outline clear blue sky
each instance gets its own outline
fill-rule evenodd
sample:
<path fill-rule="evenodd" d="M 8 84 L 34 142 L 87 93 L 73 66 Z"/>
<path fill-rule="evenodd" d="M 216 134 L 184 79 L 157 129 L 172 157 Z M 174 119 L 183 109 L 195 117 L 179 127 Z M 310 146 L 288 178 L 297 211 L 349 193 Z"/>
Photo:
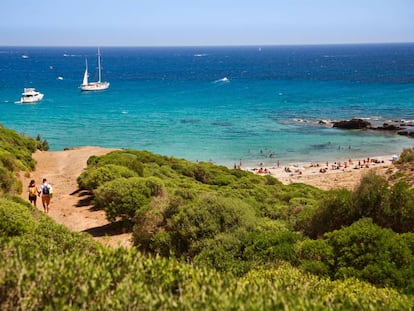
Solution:
<path fill-rule="evenodd" d="M 99 0 L 0 0 L 0 45 L 61 46 L 155 46 L 200 45 L 264 45 L 395 42 L 414 42 L 414 0 L 248 0 L 230 1 L 206 0 L 202 1 L 192 0 Z"/>

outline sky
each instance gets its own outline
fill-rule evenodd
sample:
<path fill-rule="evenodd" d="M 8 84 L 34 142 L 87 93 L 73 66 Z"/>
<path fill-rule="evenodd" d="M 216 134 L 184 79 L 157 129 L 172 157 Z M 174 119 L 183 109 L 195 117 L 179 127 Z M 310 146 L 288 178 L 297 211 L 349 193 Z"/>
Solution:
<path fill-rule="evenodd" d="M 188 46 L 229 45 L 268 45 L 369 43 L 414 42 L 414 0 L 232 0 L 206 0 L 202 1 L 192 0 L 98 0 L 0 0 L 0 46 Z"/>

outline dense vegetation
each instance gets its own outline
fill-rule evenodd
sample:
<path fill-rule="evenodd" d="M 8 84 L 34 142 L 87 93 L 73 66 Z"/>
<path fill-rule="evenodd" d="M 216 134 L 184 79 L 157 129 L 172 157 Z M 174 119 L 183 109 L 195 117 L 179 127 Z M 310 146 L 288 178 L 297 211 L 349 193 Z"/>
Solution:
<path fill-rule="evenodd" d="M 414 237 L 410 212 L 413 208 L 412 191 L 402 176 L 392 184 L 377 175 L 367 176 L 355 191 L 338 190 L 325 192 L 312 187 L 298 184 L 285 186 L 270 176 L 262 177 L 239 170 L 232 170 L 207 163 L 193 163 L 140 151 L 126 150 L 88 159 L 88 168 L 78 179 L 79 185 L 93 194 L 96 208 L 104 209 L 109 220 L 128 222 L 133 231 L 135 249 L 109 249 L 97 244 L 85 234 L 73 233 L 60 226 L 19 198 L 10 195 L 17 192 L 4 189 L 0 197 L 0 309 L 5 310 L 66 310 L 70 309 L 99 310 L 157 310 L 161 309 L 210 310 L 265 310 L 269 309 L 320 310 L 330 309 L 339 310 L 405 310 L 414 308 Z M 0 163 L 14 163 L 7 167 L 12 183 L 18 183 L 12 170 L 29 170 L 35 167 L 30 155 L 37 147 L 11 131 L 0 131 L 1 152 L 12 150 Z"/>
<path fill-rule="evenodd" d="M 389 288 L 379 289 L 353 278 L 342 281 L 335 281 L 307 274 L 287 263 L 278 264 L 271 267 L 256 268 L 241 277 L 234 277 L 224 272 L 220 273 L 206 267 L 194 267 L 181 261 L 160 257 L 144 256 L 134 249 L 110 249 L 96 244 L 85 235 L 72 233 L 56 224 L 45 215 L 19 199 L 3 198 L 0 203 L 0 306 L 2 310 L 146 310 L 243 310 L 291 309 L 298 310 L 353 309 L 404 310 L 414 307 L 412 298 Z"/>
<path fill-rule="evenodd" d="M 0 195 L 8 193 L 15 194 L 20 194 L 23 186 L 15 176 L 16 172 L 21 171 L 27 172 L 33 169 L 35 164 L 32 158 L 32 153 L 39 149 L 40 150 L 48 150 L 48 144 L 46 140 L 41 139 L 40 135 L 35 139 L 17 134 L 15 131 L 3 128 L 0 123 Z"/>
<path fill-rule="evenodd" d="M 133 229 L 134 244 L 143 253 L 184 258 L 197 266 L 206 267 L 240 276 L 257 266 L 286 262 L 305 271 L 335 279 L 358 278 L 379 286 L 390 286 L 406 293 L 414 293 L 414 192 L 403 179 L 391 185 L 384 177 L 373 174 L 366 175 L 354 191 L 340 189 L 325 192 L 307 185 L 297 184 L 286 186 L 270 176 L 262 177 L 243 171 L 216 166 L 209 163 L 191 163 L 183 160 L 160 156 L 141 151 L 125 150 L 89 159 L 88 168 L 78 179 L 79 185 L 93 192 L 96 207 L 104 209 L 108 219 L 128 221 Z M 404 151 L 400 161 L 404 161 L 408 151 Z"/>

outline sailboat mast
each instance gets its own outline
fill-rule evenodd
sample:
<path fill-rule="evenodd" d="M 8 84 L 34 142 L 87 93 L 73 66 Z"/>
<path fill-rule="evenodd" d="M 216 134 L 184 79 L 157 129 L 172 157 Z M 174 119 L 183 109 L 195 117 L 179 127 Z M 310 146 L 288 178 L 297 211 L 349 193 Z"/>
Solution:
<path fill-rule="evenodd" d="M 101 63 L 100 54 L 100 50 L 98 47 L 98 82 L 101 82 Z"/>

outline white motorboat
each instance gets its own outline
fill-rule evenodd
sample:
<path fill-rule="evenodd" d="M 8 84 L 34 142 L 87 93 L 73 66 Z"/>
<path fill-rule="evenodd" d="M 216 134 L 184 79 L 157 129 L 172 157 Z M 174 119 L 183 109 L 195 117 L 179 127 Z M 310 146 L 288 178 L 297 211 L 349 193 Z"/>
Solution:
<path fill-rule="evenodd" d="M 109 82 L 102 82 L 101 79 L 101 59 L 100 50 L 98 47 L 98 81 L 94 82 L 89 82 L 88 79 L 89 78 L 88 71 L 88 65 L 87 60 L 85 57 L 85 62 L 86 66 L 82 84 L 80 85 L 80 89 L 83 91 L 97 91 L 104 90 L 108 88 L 110 84 Z"/>
<path fill-rule="evenodd" d="M 24 91 L 21 98 L 20 103 L 34 103 L 42 100 L 44 96 L 45 95 L 39 92 L 34 88 L 24 88 Z"/>

